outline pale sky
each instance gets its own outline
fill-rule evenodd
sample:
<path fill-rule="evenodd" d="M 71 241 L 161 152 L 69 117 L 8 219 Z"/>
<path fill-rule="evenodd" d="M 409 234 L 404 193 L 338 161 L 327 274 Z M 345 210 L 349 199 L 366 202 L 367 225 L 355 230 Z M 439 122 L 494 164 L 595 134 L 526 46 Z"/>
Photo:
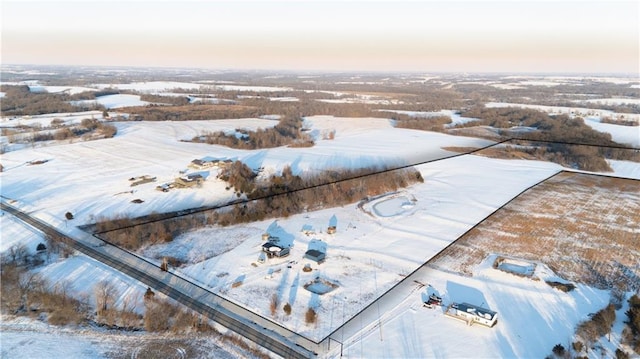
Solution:
<path fill-rule="evenodd" d="M 2 16 L 1 60 L 2 64 L 22 64 L 197 67 L 224 69 L 407 71 L 602 73 L 640 73 L 640 2 L 586 1 L 504 1 L 500 2 L 478 1 L 222 1 L 46 1 L 42 2 L 2 0 L 0 9 Z"/>

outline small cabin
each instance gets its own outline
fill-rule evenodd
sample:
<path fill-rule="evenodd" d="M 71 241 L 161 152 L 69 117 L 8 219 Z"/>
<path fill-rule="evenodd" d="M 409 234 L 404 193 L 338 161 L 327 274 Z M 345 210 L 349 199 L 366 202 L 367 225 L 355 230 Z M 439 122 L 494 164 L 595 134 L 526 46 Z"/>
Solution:
<path fill-rule="evenodd" d="M 306 224 L 302 226 L 301 231 L 304 234 L 308 236 L 315 234 L 315 231 L 312 225 L 308 224 Z"/>

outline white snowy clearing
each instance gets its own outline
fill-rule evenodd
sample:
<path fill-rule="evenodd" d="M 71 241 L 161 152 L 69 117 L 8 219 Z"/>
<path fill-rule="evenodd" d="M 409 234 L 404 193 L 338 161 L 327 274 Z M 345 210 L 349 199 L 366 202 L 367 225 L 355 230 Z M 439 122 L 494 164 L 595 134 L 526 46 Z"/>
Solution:
<path fill-rule="evenodd" d="M 606 105 L 612 105 L 631 104 L 636 105 L 640 104 L 640 98 L 595 98 L 597 99 L 579 100 L 574 101 L 577 102 L 585 102 Z"/>
<path fill-rule="evenodd" d="M 95 100 L 89 100 L 71 101 L 71 104 L 75 106 L 84 106 L 96 104 L 103 105 L 106 109 L 111 109 L 135 106 L 145 106 L 149 104 L 149 102 L 140 100 L 140 95 L 124 94 L 115 94 L 111 95 L 98 96 Z"/>
<path fill-rule="evenodd" d="M 50 218 L 64 226 L 64 213 L 71 211 L 76 218 L 65 225 L 75 226 L 118 215 L 137 216 L 217 204 L 234 198 L 212 169 L 202 187 L 158 192 L 154 187 L 183 174 L 192 159 L 207 157 L 241 160 L 254 169 L 263 168 L 263 174 L 278 173 L 288 164 L 296 175 L 338 168 L 360 168 L 384 163 L 390 165 L 416 164 L 426 182 L 362 202 L 288 217 L 228 227 L 210 227 L 187 233 L 166 244 L 146 248 L 141 252 L 153 260 L 162 255 L 172 255 L 190 263 L 176 270 L 247 308 L 317 341 L 325 337 L 496 209 L 528 187 L 556 173 L 562 167 L 547 162 L 493 159 L 476 156 L 461 156 L 430 162 L 454 154 L 441 149 L 445 146 L 479 147 L 491 143 L 485 140 L 394 128 L 390 119 L 314 116 L 305 118 L 305 126 L 316 139 L 315 147 L 244 151 L 184 141 L 208 131 L 264 128 L 277 124 L 273 120 L 255 119 L 179 122 L 117 122 L 118 134 L 110 139 L 24 149 L 3 154 L 2 197 L 16 200 L 15 205 L 41 218 Z M 413 289 L 413 280 L 397 292 L 403 294 L 378 302 L 331 337 L 343 343 L 347 357 L 539 357 L 547 355 L 557 342 L 567 343 L 577 323 L 607 304 L 608 293 L 582 286 L 567 295 L 542 283 L 499 272 L 485 264 L 470 278 L 431 269 L 422 269 L 415 275 L 444 297 L 445 303 L 466 301 L 499 312 L 499 324 L 491 329 L 478 326 L 469 326 L 420 305 L 428 288 Z M 82 255 L 64 259 L 56 259 L 40 271 L 50 281 L 72 280 L 72 290 L 80 295 L 100 279 L 110 277 L 116 282 L 121 302 L 134 300 L 144 292 L 145 287 Z M 31 252 L 42 239 L 25 231 L 22 225 L 6 215 L 0 217 L 2 228 L 2 253 L 18 242 L 25 243 Z M 258 264 L 265 231 L 292 246 L 289 257 L 267 259 L 265 263 Z M 3 326 L 2 353 L 12 356 L 25 341 L 19 330 Z M 77 342 L 74 357 L 101 357 L 99 350 L 87 348 L 91 340 Z M 308 248 L 326 250 L 327 260 L 320 265 L 302 256 Z M 613 169 L 640 176 L 639 164 L 617 161 Z M 157 182 L 131 187 L 129 178 L 144 175 L 157 176 Z M 320 296 L 304 288 L 314 281 L 333 290 Z M 315 308 L 319 320 L 314 324 L 306 324 L 304 314 L 308 307 Z M 37 350 L 47 350 L 51 337 L 40 336 L 43 343 L 29 342 Z M 275 315 L 270 314 L 269 305 L 274 293 L 280 302 Z M 323 140 L 323 133 L 335 130 L 335 140 Z M 286 315 L 281 308 L 287 301 L 292 307 L 292 315 Z M 48 159 L 43 165 L 26 165 L 32 159 Z M 554 274 L 541 269 L 536 275 L 544 279 Z M 329 225 L 336 225 L 336 234 L 326 233 Z M 307 263 L 314 269 L 310 273 L 301 270 Z M 134 199 L 143 199 L 145 203 L 130 203 Z"/>
<path fill-rule="evenodd" d="M 84 119 L 89 119 L 104 120 L 102 111 L 82 111 L 80 112 L 60 113 L 56 113 L 27 116 L 12 116 L 8 117 L 4 116 L 0 119 L 0 125 L 4 127 L 37 126 L 44 128 L 51 126 L 51 122 L 54 120 L 59 120 L 66 125 L 79 124 Z M 113 113 L 109 113 L 112 118 L 123 114 Z"/>
<path fill-rule="evenodd" d="M 446 125 L 448 127 L 452 127 L 459 124 L 463 124 L 468 122 L 477 121 L 478 119 L 474 118 L 464 117 L 460 115 L 459 111 L 449 110 L 444 110 L 431 112 L 423 111 L 417 111 L 395 110 L 380 109 L 376 111 L 385 112 L 389 112 L 407 115 L 413 117 L 423 117 L 425 118 L 442 116 L 451 118 L 451 123 Z"/>

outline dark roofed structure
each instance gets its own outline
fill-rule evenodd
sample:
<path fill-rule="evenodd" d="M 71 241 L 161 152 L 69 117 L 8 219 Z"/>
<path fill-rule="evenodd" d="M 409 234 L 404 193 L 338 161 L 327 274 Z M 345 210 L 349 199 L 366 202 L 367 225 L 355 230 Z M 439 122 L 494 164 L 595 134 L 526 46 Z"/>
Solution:
<path fill-rule="evenodd" d="M 304 257 L 314 261 L 318 263 L 323 263 L 326 258 L 326 253 L 320 251 L 315 249 L 311 249 L 306 251 Z"/>

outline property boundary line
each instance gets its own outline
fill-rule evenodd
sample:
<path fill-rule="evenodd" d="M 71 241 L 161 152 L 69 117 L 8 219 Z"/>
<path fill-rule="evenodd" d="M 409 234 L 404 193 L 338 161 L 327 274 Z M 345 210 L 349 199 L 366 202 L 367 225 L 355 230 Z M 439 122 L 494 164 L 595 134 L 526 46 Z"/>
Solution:
<path fill-rule="evenodd" d="M 601 148 L 607 148 L 640 151 L 640 148 L 622 146 L 600 145 L 596 144 L 541 140 L 525 138 L 512 137 L 467 152 L 459 153 L 448 156 L 394 167 L 365 174 L 358 175 L 319 184 L 289 190 L 279 193 L 266 195 L 250 199 L 237 200 L 218 205 L 201 207 L 176 211 L 163 214 L 155 214 L 155 218 L 133 224 L 107 230 L 92 232 L 99 235 L 119 230 L 131 228 L 143 225 L 204 212 L 229 208 L 235 205 L 251 203 L 257 201 L 286 195 L 320 187 L 328 186 L 361 178 L 364 178 L 422 165 L 477 153 L 490 148 L 496 147 L 507 142 L 522 141 L 579 146 L 585 146 Z M 81 227 L 84 228 L 90 227 L 91 225 Z M 617 176 L 608 176 L 611 177 L 619 177 Z"/>
<path fill-rule="evenodd" d="M 92 233 L 93 236 L 107 244 L 128 252 L 142 260 L 155 265 L 147 259 L 99 237 L 100 235 L 114 231 L 126 229 L 170 219 L 182 217 L 208 211 L 227 208 L 239 204 L 245 204 L 260 200 L 282 196 L 306 190 L 335 184 L 357 179 L 431 163 L 469 155 L 513 141 L 524 141 L 573 145 L 579 145 L 595 147 L 623 149 L 640 151 L 640 148 L 628 147 L 619 147 L 600 145 L 565 142 L 535 140 L 523 138 L 510 138 L 466 152 L 456 154 L 449 156 L 410 164 L 324 183 L 292 190 L 281 193 L 268 195 L 248 200 L 235 201 L 221 205 L 176 211 L 175 215 L 171 215 L 113 229 Z M 238 307 L 244 311 L 248 311 L 282 329 L 290 332 L 314 344 L 319 346 L 328 340 L 336 340 L 331 337 L 358 316 L 375 304 L 384 296 L 388 294 L 414 274 L 425 267 L 436 257 L 455 244 L 458 240 L 483 223 L 497 212 L 501 210 L 523 194 L 533 188 L 562 173 L 571 173 L 629 180 L 640 181 L 640 179 L 629 178 L 596 173 L 575 171 L 567 169 L 562 169 L 526 188 L 482 219 L 410 273 L 403 279 L 395 284 L 358 312 L 340 326 L 323 338 L 317 341 L 306 336 L 296 333 L 280 324 L 260 314 L 256 313 L 233 301 L 217 294 L 197 283 L 193 283 L 193 278 L 185 277 L 175 272 L 170 273 L 210 293 L 218 298 Z"/>

